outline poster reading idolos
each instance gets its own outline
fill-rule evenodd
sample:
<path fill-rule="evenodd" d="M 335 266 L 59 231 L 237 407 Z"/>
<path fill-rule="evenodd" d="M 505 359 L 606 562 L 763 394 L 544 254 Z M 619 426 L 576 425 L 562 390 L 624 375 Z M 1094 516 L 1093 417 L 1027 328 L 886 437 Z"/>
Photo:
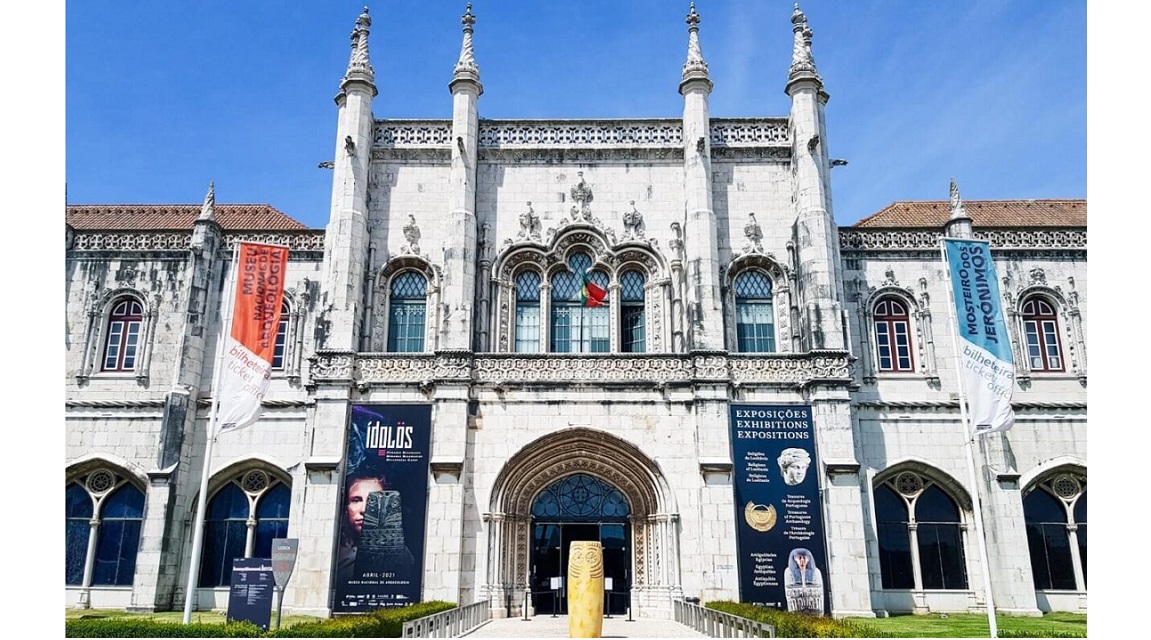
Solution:
<path fill-rule="evenodd" d="M 339 613 L 361 613 L 380 608 L 405 606 L 421 601 L 421 595 L 428 482 L 431 405 L 357 405 L 352 405 L 348 434 L 342 507 L 340 511 L 339 540 L 336 556 L 335 599 L 333 611 Z"/>
<path fill-rule="evenodd" d="M 807 405 L 731 405 L 730 410 L 740 587 L 741 602 L 818 615 L 828 614 L 827 563 L 819 488 L 818 465 L 811 407 Z"/>

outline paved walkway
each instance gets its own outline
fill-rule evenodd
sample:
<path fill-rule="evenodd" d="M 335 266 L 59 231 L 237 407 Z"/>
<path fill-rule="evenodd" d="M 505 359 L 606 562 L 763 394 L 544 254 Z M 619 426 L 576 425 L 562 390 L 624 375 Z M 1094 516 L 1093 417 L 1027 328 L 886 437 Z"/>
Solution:
<path fill-rule="evenodd" d="M 538 615 L 525 622 L 522 618 L 510 618 L 494 619 L 462 637 L 471 638 L 569 638 L 568 616 Z M 698 638 L 708 637 L 674 620 L 638 619 L 629 623 L 625 617 L 614 616 L 603 620 L 602 638 Z"/>

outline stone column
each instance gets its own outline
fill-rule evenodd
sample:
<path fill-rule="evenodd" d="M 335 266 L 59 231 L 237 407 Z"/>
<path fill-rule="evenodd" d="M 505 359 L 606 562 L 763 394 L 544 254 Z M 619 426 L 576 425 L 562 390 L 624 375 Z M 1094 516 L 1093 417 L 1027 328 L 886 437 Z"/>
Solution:
<path fill-rule="evenodd" d="M 809 392 L 816 442 L 823 467 L 819 476 L 831 590 L 831 614 L 836 617 L 873 617 L 865 526 L 863 520 L 863 484 L 868 480 L 859 473 L 860 466 L 855 457 L 855 443 L 849 391 L 845 385 L 812 385 Z"/>
<path fill-rule="evenodd" d="M 792 102 L 790 120 L 792 144 L 793 182 L 792 186 L 797 218 L 795 225 L 801 344 L 802 350 L 825 349 L 845 349 L 842 310 L 842 293 L 837 228 L 831 211 L 830 164 L 826 149 L 827 142 L 823 124 L 826 95 L 811 54 L 811 33 L 804 15 L 797 6 L 793 14 L 794 50 L 786 91 Z"/>

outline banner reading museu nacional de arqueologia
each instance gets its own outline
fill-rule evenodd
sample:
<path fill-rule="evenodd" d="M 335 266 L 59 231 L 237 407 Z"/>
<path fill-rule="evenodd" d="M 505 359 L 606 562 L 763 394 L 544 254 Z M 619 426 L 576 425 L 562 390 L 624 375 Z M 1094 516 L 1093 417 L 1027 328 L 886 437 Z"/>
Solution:
<path fill-rule="evenodd" d="M 276 336 L 280 321 L 285 272 L 289 254 L 289 247 L 241 242 L 236 253 L 235 274 L 235 296 L 230 330 L 227 335 L 220 363 L 219 382 L 214 392 L 219 394 L 217 433 L 243 428 L 257 421 L 261 412 L 261 402 L 269 385 Z"/>
<path fill-rule="evenodd" d="M 989 242 L 944 238 L 944 250 L 951 281 L 959 339 L 957 364 L 969 406 L 973 436 L 1011 429 L 1015 418 L 1011 403 L 1014 379 L 1014 363 Z"/>

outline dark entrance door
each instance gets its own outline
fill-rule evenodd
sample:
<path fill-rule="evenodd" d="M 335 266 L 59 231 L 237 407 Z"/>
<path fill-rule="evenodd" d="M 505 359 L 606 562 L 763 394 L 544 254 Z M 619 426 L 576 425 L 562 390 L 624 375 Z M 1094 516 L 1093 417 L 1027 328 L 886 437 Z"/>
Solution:
<path fill-rule="evenodd" d="M 537 614 L 563 614 L 567 612 L 567 564 L 571 543 L 575 541 L 600 541 L 604 550 L 605 589 L 605 614 L 625 614 L 630 603 L 629 597 L 631 557 L 628 541 L 630 530 L 627 520 L 630 510 L 625 499 L 617 489 L 598 479 L 584 474 L 576 474 L 556 482 L 541 493 L 533 505 L 533 536 L 531 556 L 531 584 L 533 605 Z"/>

